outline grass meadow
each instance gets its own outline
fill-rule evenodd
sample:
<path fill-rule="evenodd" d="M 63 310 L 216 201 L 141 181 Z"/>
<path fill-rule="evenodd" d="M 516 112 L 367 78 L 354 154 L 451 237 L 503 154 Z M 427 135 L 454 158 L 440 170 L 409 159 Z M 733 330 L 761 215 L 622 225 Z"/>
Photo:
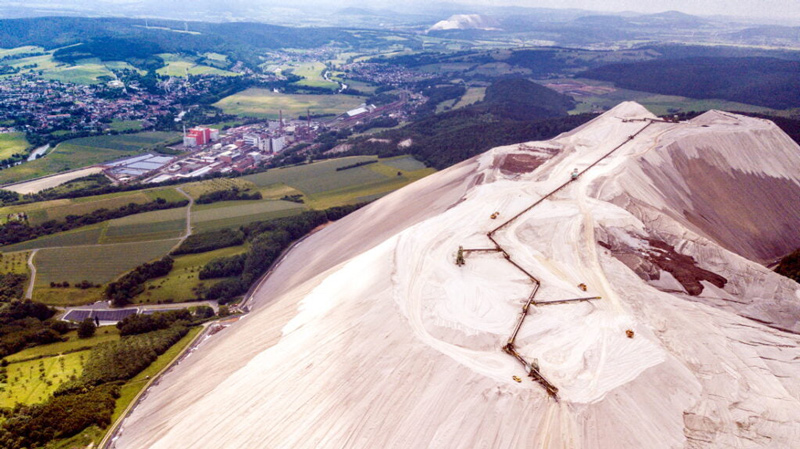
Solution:
<path fill-rule="evenodd" d="M 357 107 L 364 101 L 363 97 L 347 95 L 315 95 L 275 93 L 267 89 L 251 88 L 227 97 L 214 104 L 228 114 L 240 115 L 252 117 L 276 119 L 280 116 L 278 111 L 283 110 L 284 117 L 296 117 L 306 114 L 307 109 L 311 110 L 312 114 L 340 114 Z"/>
<path fill-rule="evenodd" d="M 13 133 L 6 133 L 0 134 L 0 159 L 6 159 L 10 157 L 14 154 L 22 154 L 27 147 L 30 146 L 26 138 L 24 133 L 18 132 Z"/>

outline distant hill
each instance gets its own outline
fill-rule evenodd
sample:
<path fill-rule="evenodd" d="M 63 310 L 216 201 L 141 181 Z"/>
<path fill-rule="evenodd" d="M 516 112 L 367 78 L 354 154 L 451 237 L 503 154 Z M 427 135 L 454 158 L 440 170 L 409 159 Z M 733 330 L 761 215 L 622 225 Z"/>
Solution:
<path fill-rule="evenodd" d="M 103 43 L 112 40 L 125 43 L 121 51 L 135 53 L 138 59 L 149 56 L 141 53 L 166 52 L 217 52 L 232 55 L 234 59 L 241 60 L 256 65 L 261 62 L 258 58 L 260 50 L 282 48 L 315 48 L 334 42 L 357 45 L 365 40 L 343 30 L 335 28 L 293 28 L 257 23 L 217 23 L 191 22 L 185 32 L 185 22 L 158 20 L 145 21 L 140 19 L 53 17 L 13 19 L 0 20 L 0 48 L 11 48 L 27 45 L 35 45 L 51 49 L 83 43 L 91 43 L 78 51 L 88 57 L 97 57 L 108 60 L 106 55 L 114 51 L 114 47 Z"/>
<path fill-rule="evenodd" d="M 573 99 L 525 79 L 502 79 L 487 88 L 484 101 L 459 109 L 431 116 L 401 128 L 357 140 L 351 150 L 351 154 L 375 154 L 386 156 L 410 152 L 429 165 L 439 169 L 447 167 L 494 147 L 511 143 L 549 138 L 580 125 L 591 119 L 593 115 L 567 115 L 567 110 L 571 108 Z"/>
<path fill-rule="evenodd" d="M 579 76 L 587 78 L 614 82 L 616 86 L 628 89 L 671 95 L 676 95 L 702 99 L 711 98 L 723 99 L 778 109 L 800 107 L 800 62 L 783 60 L 774 58 L 721 58 L 709 57 L 650 61 L 609 65 L 582 72 Z"/>
<path fill-rule="evenodd" d="M 568 110 L 572 109 L 576 103 L 572 98 L 545 87 L 522 78 L 516 79 L 502 79 L 487 87 L 483 104 L 475 107 L 479 109 L 484 108 L 495 115 L 518 120 L 529 120 L 533 117 L 546 118 L 566 115 Z"/>

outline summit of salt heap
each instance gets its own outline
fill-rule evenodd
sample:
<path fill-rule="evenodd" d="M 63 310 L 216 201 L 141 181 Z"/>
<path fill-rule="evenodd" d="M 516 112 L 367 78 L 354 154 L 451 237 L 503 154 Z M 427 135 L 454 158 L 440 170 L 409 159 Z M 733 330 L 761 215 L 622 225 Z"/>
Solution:
<path fill-rule="evenodd" d="M 658 117 L 653 114 L 639 103 L 632 101 L 625 101 L 604 113 L 603 116 L 608 116 L 623 119 L 657 119 Z"/>
<path fill-rule="evenodd" d="M 714 234 L 711 230 L 733 226 L 745 209 L 755 209 L 773 232 L 785 224 L 796 230 L 800 218 L 786 213 L 799 189 L 794 180 L 775 177 L 768 163 L 755 164 L 752 172 L 768 181 L 765 192 L 779 185 L 783 202 L 745 194 L 725 182 L 724 157 L 713 157 L 712 172 L 698 163 L 718 152 L 743 164 L 754 147 L 800 174 L 800 154 L 775 130 L 744 119 L 739 124 L 659 121 L 637 103 L 624 103 L 579 128 L 551 140 L 498 148 L 399 190 L 310 236 L 285 259 L 255 296 L 253 313 L 206 342 L 157 384 L 126 421 L 116 448 L 367 447 L 395 448 L 554 447 L 634 448 L 715 447 L 791 447 L 800 433 L 800 310 L 800 286 L 747 259 L 750 253 L 776 251 L 759 222 L 747 220 L 731 234 Z M 531 306 L 516 338 L 516 350 L 559 389 L 556 403 L 516 359 L 503 351 L 534 284 L 498 252 L 469 253 L 458 267 L 458 248 L 492 248 L 487 232 L 493 237 L 514 262 L 540 281 L 536 301 L 556 301 L 584 296 L 600 296 L 600 300 Z M 498 161 L 515 154 L 530 154 L 539 159 L 515 171 Z M 570 182 L 570 173 L 577 168 L 580 176 Z"/>

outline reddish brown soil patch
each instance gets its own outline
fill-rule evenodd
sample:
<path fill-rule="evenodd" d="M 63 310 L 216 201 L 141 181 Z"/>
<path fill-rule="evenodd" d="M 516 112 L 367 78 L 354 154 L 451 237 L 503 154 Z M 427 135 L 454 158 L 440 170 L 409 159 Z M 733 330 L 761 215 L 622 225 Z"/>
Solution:
<path fill-rule="evenodd" d="M 704 289 L 700 281 L 706 281 L 722 289 L 727 284 L 727 279 L 722 276 L 699 267 L 693 257 L 677 253 L 674 247 L 662 241 L 653 239 L 645 239 L 650 247 L 643 251 L 639 249 L 634 249 L 615 241 L 611 243 L 597 242 L 602 246 L 610 250 L 615 257 L 626 265 L 645 281 L 659 280 L 661 271 L 665 271 L 669 273 L 681 284 L 689 295 L 696 296 L 700 295 Z"/>
<path fill-rule="evenodd" d="M 558 153 L 558 150 L 549 148 L 536 148 L 536 153 L 512 153 L 504 155 L 498 165 L 501 171 L 505 174 L 514 174 L 527 173 L 531 172 Z M 523 146 L 522 150 L 529 149 Z"/>
<path fill-rule="evenodd" d="M 693 257 L 677 253 L 673 246 L 669 245 L 663 241 L 648 239 L 648 242 L 655 250 L 647 252 L 647 256 L 650 261 L 661 269 L 670 273 L 686 290 L 691 295 L 696 296 L 703 292 L 704 288 L 700 281 L 707 281 L 719 288 L 723 288 L 727 282 L 727 279 L 717 274 L 699 267 Z"/>

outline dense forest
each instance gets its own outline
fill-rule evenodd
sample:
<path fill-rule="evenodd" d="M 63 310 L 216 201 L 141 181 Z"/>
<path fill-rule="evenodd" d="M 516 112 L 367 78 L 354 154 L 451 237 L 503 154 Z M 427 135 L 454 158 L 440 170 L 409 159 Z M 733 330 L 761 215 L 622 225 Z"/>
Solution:
<path fill-rule="evenodd" d="M 185 22 L 150 19 L 146 28 L 144 20 L 116 18 L 43 17 L 39 18 L 7 19 L 0 20 L 0 48 L 11 48 L 27 45 L 38 45 L 50 50 L 82 43 L 74 49 L 59 50 L 58 58 L 65 61 L 89 57 L 96 57 L 102 60 L 124 60 L 137 67 L 147 70 L 152 69 L 158 53 L 175 52 L 193 54 L 212 52 L 227 54 L 234 60 L 243 61 L 254 69 L 262 62 L 258 56 L 266 49 L 293 48 L 303 49 L 320 47 L 333 42 L 352 47 L 385 45 L 385 41 L 379 38 L 380 31 L 358 34 L 335 28 L 294 28 L 258 23 L 235 22 L 227 23 L 190 22 L 193 33 L 174 32 L 170 30 L 184 30 Z M 123 57 L 113 55 L 118 51 Z"/>
<path fill-rule="evenodd" d="M 757 57 L 735 58 L 710 57 L 706 58 L 694 57 L 681 59 L 660 60 L 608 65 L 583 72 L 579 76 L 592 79 L 614 82 L 616 86 L 623 88 L 669 95 L 677 95 L 700 99 L 716 98 L 779 109 L 800 107 L 800 62 L 773 58 Z"/>

